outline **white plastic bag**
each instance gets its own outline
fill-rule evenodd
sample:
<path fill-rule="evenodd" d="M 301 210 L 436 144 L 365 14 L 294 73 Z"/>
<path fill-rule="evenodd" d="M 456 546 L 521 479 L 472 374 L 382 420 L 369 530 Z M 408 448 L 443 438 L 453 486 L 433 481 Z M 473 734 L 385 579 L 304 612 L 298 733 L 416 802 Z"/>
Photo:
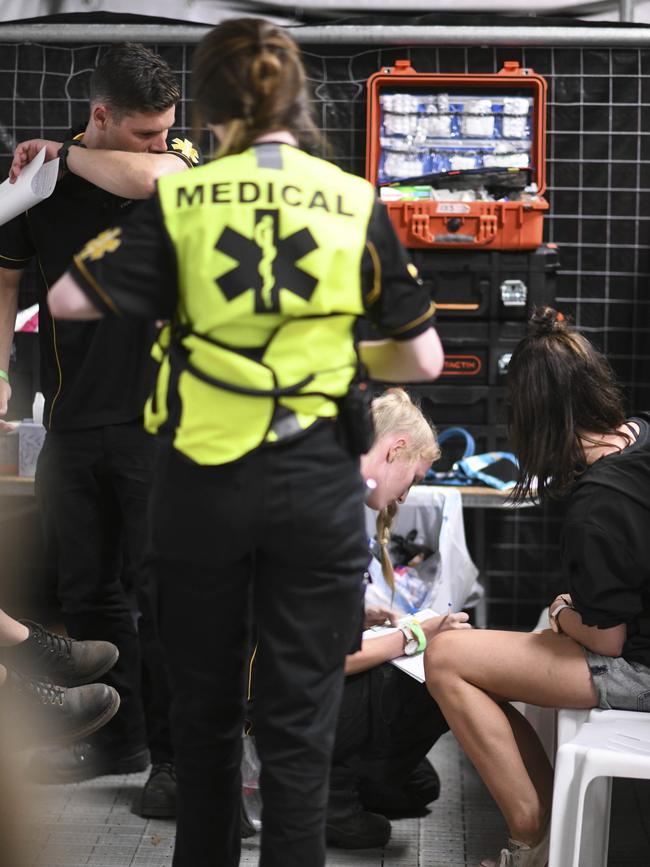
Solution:
<path fill-rule="evenodd" d="M 259 787 L 260 763 L 255 744 L 255 738 L 250 735 L 244 735 L 241 767 L 242 785 L 242 803 L 251 824 L 258 832 L 261 828 L 262 801 Z"/>

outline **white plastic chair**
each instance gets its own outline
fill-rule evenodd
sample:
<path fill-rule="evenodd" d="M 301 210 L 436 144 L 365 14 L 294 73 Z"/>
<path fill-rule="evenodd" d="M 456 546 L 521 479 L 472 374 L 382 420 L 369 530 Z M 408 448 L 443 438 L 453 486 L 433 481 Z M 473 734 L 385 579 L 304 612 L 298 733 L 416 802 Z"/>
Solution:
<path fill-rule="evenodd" d="M 614 719 L 635 719 L 644 718 L 646 714 L 636 711 L 614 710 L 605 710 L 597 708 L 591 709 L 557 709 L 556 726 L 556 750 L 564 743 L 573 739 L 585 722 L 595 723 L 608 722 Z"/>
<path fill-rule="evenodd" d="M 589 721 L 580 725 L 579 715 L 585 716 L 587 712 L 563 711 L 558 716 L 564 718 L 558 729 L 559 748 L 556 755 L 550 846 L 549 867 L 605 867 L 607 861 L 611 799 L 611 780 L 615 777 L 650 779 L 650 714 L 625 711 L 605 711 L 595 710 L 588 713 Z M 579 725 L 579 730 L 571 739 L 560 742 L 560 733 L 567 735 L 570 725 Z"/>

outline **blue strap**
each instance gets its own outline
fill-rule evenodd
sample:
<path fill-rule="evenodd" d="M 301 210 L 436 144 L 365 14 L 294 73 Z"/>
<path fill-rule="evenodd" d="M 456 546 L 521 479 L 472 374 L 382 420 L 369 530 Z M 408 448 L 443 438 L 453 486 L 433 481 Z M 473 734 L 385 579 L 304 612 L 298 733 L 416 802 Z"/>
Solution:
<path fill-rule="evenodd" d="M 445 429 L 439 433 L 437 438 L 440 445 L 452 437 L 456 436 L 461 437 L 465 440 L 465 449 L 462 457 L 463 459 L 474 455 L 475 451 L 475 440 L 469 431 L 461 427 L 451 427 Z"/>
<path fill-rule="evenodd" d="M 457 464 L 449 472 L 437 472 L 432 469 L 428 470 L 423 483 L 441 485 L 469 485 L 473 482 L 457 469 Z M 446 441 L 454 437 L 458 437 L 463 439 L 465 443 L 464 451 L 461 460 L 473 456 L 475 452 L 475 441 L 470 432 L 461 427 L 449 427 L 440 432 L 437 438 L 440 446 Z"/>

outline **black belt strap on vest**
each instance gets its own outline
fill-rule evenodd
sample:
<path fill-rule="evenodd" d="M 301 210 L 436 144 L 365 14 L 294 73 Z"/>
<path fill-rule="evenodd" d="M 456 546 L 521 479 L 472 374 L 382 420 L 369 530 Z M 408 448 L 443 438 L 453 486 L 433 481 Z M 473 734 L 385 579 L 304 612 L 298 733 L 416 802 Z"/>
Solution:
<path fill-rule="evenodd" d="M 217 378 L 202 371 L 189 361 L 189 351 L 180 343 L 173 341 L 171 345 L 172 360 L 177 363 L 182 370 L 186 370 L 199 379 L 204 382 L 228 391 L 247 396 L 276 398 L 286 396 L 297 396 L 304 387 L 314 380 L 315 376 L 311 374 L 300 381 L 290 386 L 267 389 L 255 389 L 243 386 L 239 386 Z"/>
<path fill-rule="evenodd" d="M 319 396 L 338 405 L 338 421 L 347 447 L 352 455 L 359 455 L 367 453 L 374 442 L 374 427 L 371 409 L 371 391 L 366 380 L 366 371 L 359 362 L 355 376 L 344 396 L 336 397 L 317 391 L 302 391 L 302 389 L 315 379 L 315 375 L 311 374 L 293 385 L 268 389 L 255 389 L 234 384 L 205 373 L 190 362 L 189 351 L 181 341 L 188 336 L 193 336 L 232 352 L 237 350 L 214 341 L 210 338 L 194 331 L 187 326 L 178 326 L 172 331 L 170 349 L 172 361 L 182 370 L 186 370 L 203 382 L 228 391 L 246 396 L 271 398 Z M 275 381 L 275 372 L 270 368 L 265 368 L 271 371 Z"/>

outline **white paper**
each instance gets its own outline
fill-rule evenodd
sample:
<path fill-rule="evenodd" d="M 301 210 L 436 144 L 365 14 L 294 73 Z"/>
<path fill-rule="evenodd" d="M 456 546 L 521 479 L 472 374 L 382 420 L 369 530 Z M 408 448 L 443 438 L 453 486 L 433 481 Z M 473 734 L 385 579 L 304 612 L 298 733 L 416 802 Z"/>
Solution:
<path fill-rule="evenodd" d="M 51 195 L 57 181 L 59 166 L 59 158 L 45 162 L 46 147 L 44 145 L 34 158 L 20 173 L 15 183 L 11 184 L 8 178 L 0 186 L 0 226 Z"/>
<path fill-rule="evenodd" d="M 391 660 L 390 663 L 399 669 L 412 677 L 421 683 L 425 682 L 424 661 L 424 653 L 419 653 L 413 656 L 408 656 L 404 655 Z M 363 636 L 363 640 L 372 639 L 396 631 L 399 627 L 376 626 L 364 631 Z M 433 609 L 426 608 L 406 617 L 400 619 L 399 623 L 407 623 L 414 619 L 420 621 L 422 621 L 438 615 Z"/>

